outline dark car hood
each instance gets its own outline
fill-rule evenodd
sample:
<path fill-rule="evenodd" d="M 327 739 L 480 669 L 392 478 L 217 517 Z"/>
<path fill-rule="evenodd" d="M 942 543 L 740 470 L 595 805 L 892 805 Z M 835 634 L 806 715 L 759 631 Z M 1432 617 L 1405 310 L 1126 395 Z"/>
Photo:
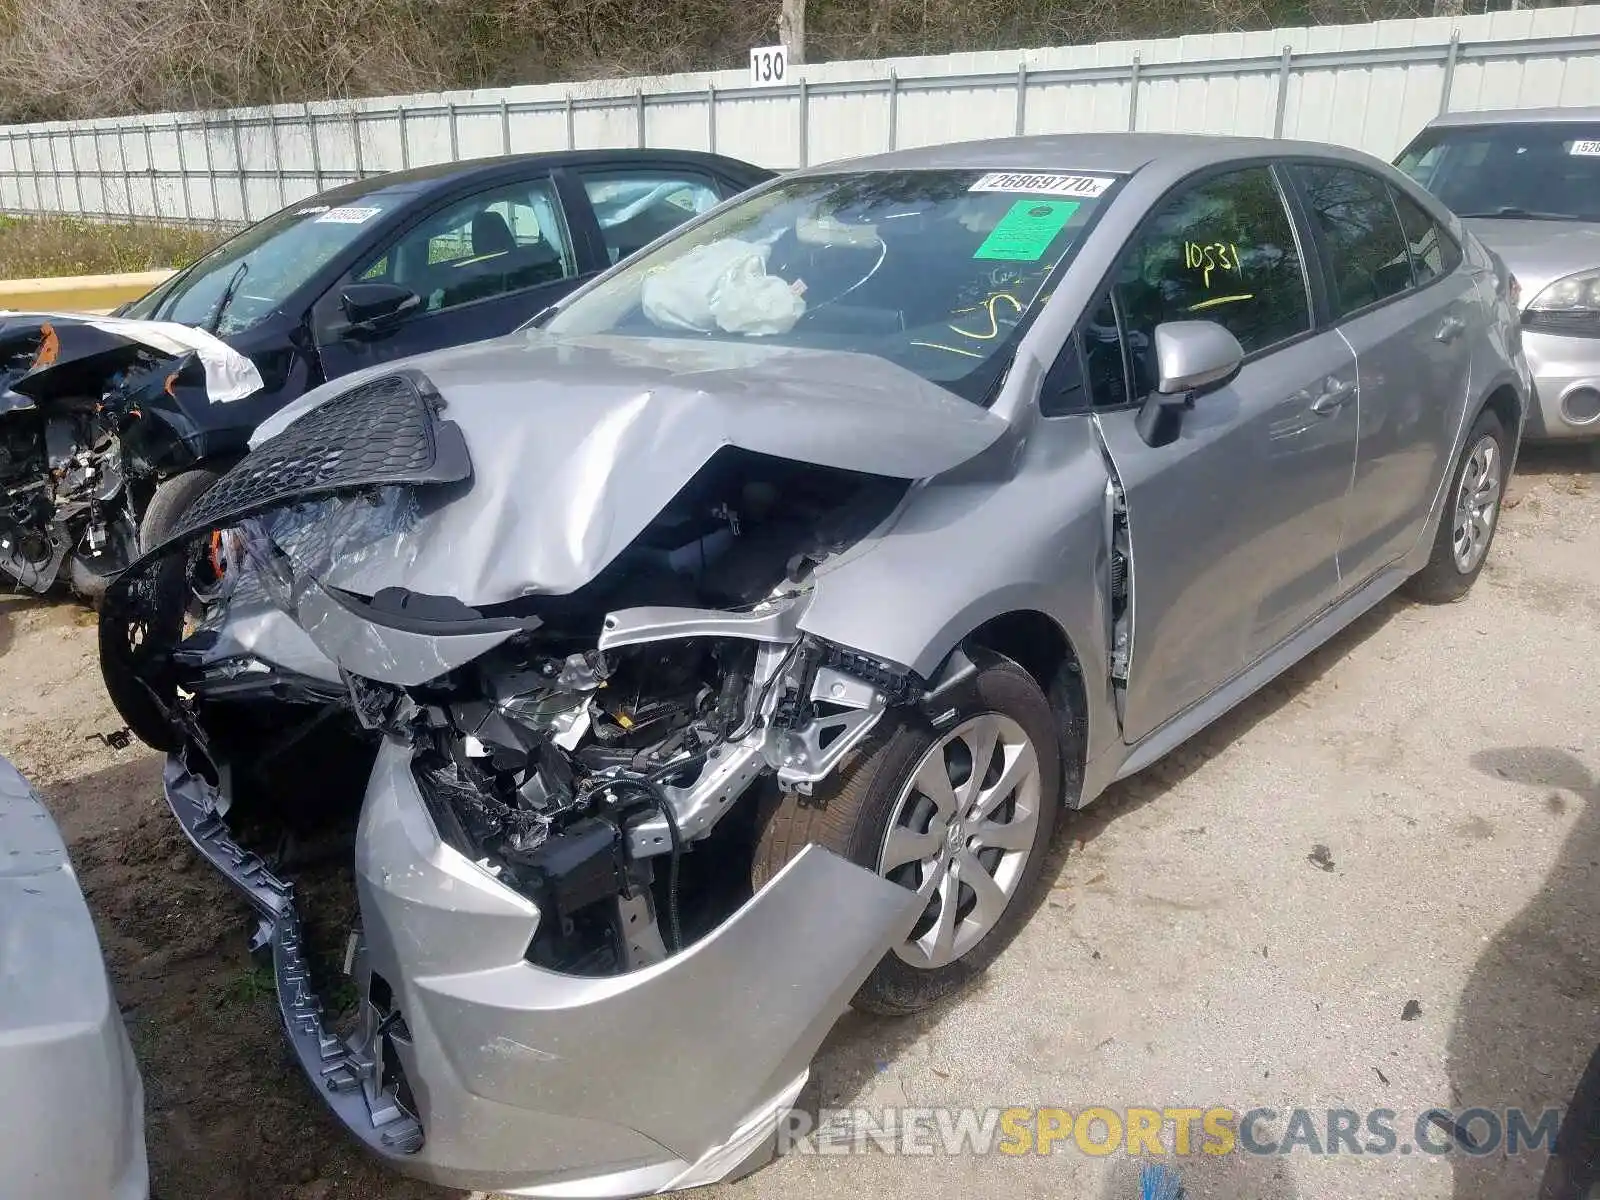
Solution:
<path fill-rule="evenodd" d="M 604 337 L 560 337 L 527 330 L 503 338 L 405 360 L 403 367 L 424 374 L 444 403 L 443 418 L 459 427 L 471 458 L 471 488 L 424 501 L 420 518 L 328 559 L 319 582 L 366 597 L 390 588 L 456 599 L 477 609 L 533 594 L 566 594 L 583 586 L 619 554 L 718 450 L 728 446 L 805 463 L 911 480 L 942 474 L 982 452 L 1006 429 L 1006 420 L 880 358 L 757 344 Z M 309 393 L 263 425 L 252 445 L 268 442 L 306 412 L 395 367 L 348 376 Z"/>
<path fill-rule="evenodd" d="M 1524 303 L 1531 301 L 1550 283 L 1576 272 L 1600 268 L 1600 223 L 1546 220 L 1521 220 L 1494 218 L 1470 218 L 1463 222 L 1468 229 L 1504 260 L 1520 284 Z"/>

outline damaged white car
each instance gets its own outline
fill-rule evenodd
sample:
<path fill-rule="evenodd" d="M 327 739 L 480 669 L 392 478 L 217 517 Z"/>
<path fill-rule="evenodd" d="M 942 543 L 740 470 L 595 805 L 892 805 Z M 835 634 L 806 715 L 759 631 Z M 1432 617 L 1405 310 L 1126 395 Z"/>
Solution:
<path fill-rule="evenodd" d="M 132 729 L 168 753 L 167 799 L 198 849 L 251 897 L 300 1061 L 350 1129 L 403 1171 L 457 1186 L 536 1196 L 633 1196 L 712 1182 L 763 1159 L 824 1035 L 847 1002 L 889 1014 L 921 1009 L 986 966 L 1027 917 L 1057 814 L 1153 761 L 1405 582 L 1430 600 L 1462 595 L 1482 568 L 1528 395 L 1504 273 L 1446 211 L 1375 159 L 1299 144 L 1116 136 L 1031 139 L 917 151 L 784 177 L 695 220 L 559 304 L 534 329 L 354 375 L 309 394 L 259 430 L 253 448 L 107 596 L 101 628 L 105 681 Z M 1415 371 L 1378 329 L 1448 331 Z M 1339 220 L 1390 221 L 1346 242 L 1316 215 L 1339 204 Z"/>

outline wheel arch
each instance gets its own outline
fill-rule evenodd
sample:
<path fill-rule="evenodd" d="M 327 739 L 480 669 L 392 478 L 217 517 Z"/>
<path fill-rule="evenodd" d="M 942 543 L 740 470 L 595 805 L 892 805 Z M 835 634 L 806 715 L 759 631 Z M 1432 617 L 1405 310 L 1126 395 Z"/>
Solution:
<path fill-rule="evenodd" d="M 1483 410 L 1493 411 L 1512 440 L 1507 474 L 1514 470 L 1520 447 L 1520 433 L 1526 402 L 1514 385 L 1510 381 L 1500 380 L 1483 399 L 1477 413 L 1473 417 L 1474 423 Z"/>
<path fill-rule="evenodd" d="M 975 651 L 986 651 L 1012 661 L 1033 679 L 1047 698 L 1056 717 L 1057 745 L 1061 757 L 1063 801 L 1070 807 L 1078 807 L 1089 751 L 1090 724 L 1094 716 L 1084 661 L 1068 632 L 1058 620 L 1038 608 L 1017 607 L 986 619 L 959 638 L 942 659 L 933 679 L 937 682 L 959 670 L 961 656 L 970 657 Z"/>

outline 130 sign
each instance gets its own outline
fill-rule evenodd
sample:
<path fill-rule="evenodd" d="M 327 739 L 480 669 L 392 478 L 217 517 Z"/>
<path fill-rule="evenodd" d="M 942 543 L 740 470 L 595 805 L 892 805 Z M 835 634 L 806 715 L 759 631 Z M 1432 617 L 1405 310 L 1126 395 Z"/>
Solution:
<path fill-rule="evenodd" d="M 787 64 L 787 47 L 783 45 L 752 48 L 750 53 L 751 84 L 758 86 L 782 84 L 785 80 Z"/>

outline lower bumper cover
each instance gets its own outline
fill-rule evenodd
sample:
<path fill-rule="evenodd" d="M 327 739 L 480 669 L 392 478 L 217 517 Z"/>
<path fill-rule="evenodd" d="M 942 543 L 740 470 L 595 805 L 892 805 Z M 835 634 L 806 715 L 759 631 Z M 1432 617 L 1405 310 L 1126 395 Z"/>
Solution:
<path fill-rule="evenodd" d="M 232 841 L 217 813 L 215 791 L 175 757 L 167 763 L 168 802 L 197 849 L 245 894 L 263 920 L 259 940 L 271 946 L 286 1030 L 303 1067 L 344 1124 L 369 1148 L 405 1173 L 450 1186 L 544 1197 L 633 1197 L 711 1183 L 770 1157 L 779 1122 L 796 1099 L 820 1043 L 867 974 L 916 919 L 915 895 L 816 846 L 806 849 L 717 930 L 675 957 L 625 976 L 571 977 L 536 967 L 524 958 L 541 914 L 533 904 L 440 840 L 412 777 L 409 749 L 391 742 L 380 751 L 364 803 L 355 856 L 363 935 L 353 968 L 365 1012 L 359 1032 L 342 1039 L 326 1030 L 302 960 L 292 887 Z"/>
<path fill-rule="evenodd" d="M 1600 340 L 1567 336 L 1524 329 L 1522 343 L 1535 388 L 1526 433 L 1527 440 L 1534 441 L 1600 436 L 1600 419 L 1596 407 L 1596 393 L 1600 393 Z"/>

